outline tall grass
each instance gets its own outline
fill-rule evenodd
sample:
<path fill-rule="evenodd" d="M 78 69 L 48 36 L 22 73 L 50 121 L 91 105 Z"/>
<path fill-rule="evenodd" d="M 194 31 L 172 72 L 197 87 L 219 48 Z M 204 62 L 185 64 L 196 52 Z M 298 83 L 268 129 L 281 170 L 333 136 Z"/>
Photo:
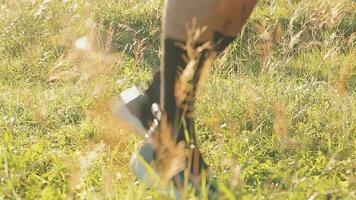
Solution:
<path fill-rule="evenodd" d="M 111 199 L 165 199 L 158 191 L 149 189 L 136 180 L 128 168 L 128 162 L 131 152 L 139 147 L 142 141 L 124 128 L 110 115 L 109 100 L 122 90 L 134 84 L 144 87 L 159 64 L 159 42 L 161 1 L 116 0 L 86 1 L 5 1 L 0 6 L 0 199 L 63 199 L 67 198 L 90 199 L 104 198 Z M 328 0 L 308 1 L 278 1 L 260 1 L 249 22 L 236 42 L 214 64 L 198 95 L 196 115 L 198 119 L 197 130 L 201 147 L 205 158 L 210 163 L 220 187 L 220 197 L 226 199 L 355 199 L 355 135 L 356 131 L 355 16 L 355 4 L 352 0 L 332 1 Z"/>

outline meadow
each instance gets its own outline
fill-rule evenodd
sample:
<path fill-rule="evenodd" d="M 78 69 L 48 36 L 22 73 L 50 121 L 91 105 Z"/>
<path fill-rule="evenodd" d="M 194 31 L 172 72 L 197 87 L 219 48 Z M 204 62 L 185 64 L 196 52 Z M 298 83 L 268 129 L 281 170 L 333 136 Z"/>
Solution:
<path fill-rule="evenodd" d="M 111 114 L 110 101 L 121 91 L 133 85 L 146 87 L 153 73 L 160 68 L 160 26 L 163 0 L 43 0 L 0 0 L 0 199 L 166 199 L 167 197 L 137 181 L 128 166 L 131 153 L 140 147 L 142 140 L 122 127 Z M 356 199 L 356 3 L 352 0 L 317 0 L 313 1 L 291 0 L 260 0 L 251 18 L 241 34 L 229 49 L 215 61 L 198 95 L 196 114 L 198 122 L 196 128 L 204 156 L 214 172 L 219 188 L 220 199 Z"/>

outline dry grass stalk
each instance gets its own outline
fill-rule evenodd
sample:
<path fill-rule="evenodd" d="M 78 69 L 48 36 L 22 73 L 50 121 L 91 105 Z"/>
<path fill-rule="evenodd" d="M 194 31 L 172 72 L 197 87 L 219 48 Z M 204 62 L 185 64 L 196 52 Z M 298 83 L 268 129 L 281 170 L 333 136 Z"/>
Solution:
<path fill-rule="evenodd" d="M 86 35 L 76 40 L 68 55 L 63 57 L 51 72 L 48 81 L 52 82 L 57 81 L 76 80 L 95 100 L 94 107 L 86 113 L 90 118 L 97 122 L 97 128 L 100 133 L 92 139 L 98 142 L 103 141 L 111 146 L 120 146 L 120 144 L 125 143 L 122 139 L 125 138 L 122 134 L 118 134 L 118 130 L 121 130 L 123 126 L 118 122 L 111 112 L 110 99 L 108 94 L 107 96 L 108 78 L 112 73 L 110 65 L 120 61 L 120 57 L 116 54 L 108 54 L 112 45 L 112 42 L 115 30 L 112 24 L 110 24 L 109 29 L 104 36 L 101 30 L 103 28 L 89 19 L 87 25 L 88 30 Z M 60 70 L 61 66 L 70 64 L 74 63 L 74 67 L 64 71 Z"/>
<path fill-rule="evenodd" d="M 296 143 L 294 139 L 289 137 L 289 132 L 292 125 L 292 123 L 290 117 L 288 117 L 288 114 L 286 108 L 278 102 L 276 102 L 272 103 L 273 106 L 273 110 L 275 118 L 274 124 L 273 128 L 277 138 L 281 144 L 285 147 L 295 147 Z"/>
<path fill-rule="evenodd" d="M 351 76 L 352 76 L 352 72 L 354 72 L 356 67 L 353 65 L 354 61 L 353 60 L 356 55 L 356 51 L 354 50 L 350 52 L 350 54 L 351 56 L 343 60 L 340 67 L 340 72 L 339 77 L 337 83 L 337 87 L 339 94 L 344 95 L 346 92 L 347 83 Z"/>
<path fill-rule="evenodd" d="M 108 33 L 105 35 L 101 35 L 100 30 L 100 25 L 98 25 L 89 19 L 87 22 L 87 28 L 88 30 L 85 36 L 82 37 L 73 42 L 73 45 L 68 54 L 61 59 L 54 68 L 50 70 L 49 75 L 48 82 L 72 80 L 83 82 L 92 82 L 104 77 L 110 75 L 111 73 L 109 66 L 120 61 L 120 56 L 117 54 L 108 54 L 109 51 L 112 45 L 112 40 L 114 32 L 113 26 L 110 26 Z M 60 69 L 68 65 L 74 65 L 74 68 L 63 70 Z M 101 45 L 104 43 L 105 46 Z M 105 42 L 100 42 L 104 40 Z"/>
<path fill-rule="evenodd" d="M 157 157 L 156 164 L 156 168 L 161 179 L 162 183 L 161 183 L 163 187 L 167 187 L 174 176 L 185 169 L 186 169 L 186 162 L 188 158 L 189 153 L 184 142 L 177 143 L 173 138 L 172 133 L 172 129 L 167 120 L 166 115 L 164 114 L 161 121 L 161 125 L 160 129 L 158 133 L 154 135 L 152 142 L 155 148 Z"/>
<path fill-rule="evenodd" d="M 202 28 L 200 29 L 196 28 L 196 23 L 194 19 L 191 26 L 188 29 L 187 36 L 187 40 L 185 44 L 177 44 L 187 52 L 187 56 L 185 59 L 188 61 L 186 66 L 178 76 L 179 76 L 176 82 L 175 89 L 175 95 L 176 101 L 178 106 L 182 108 L 183 112 L 182 116 L 186 114 L 189 108 L 189 103 L 193 99 L 195 95 L 194 93 L 196 89 L 194 85 L 199 83 L 201 79 L 205 76 L 209 66 L 210 66 L 215 55 L 213 52 L 209 52 L 209 55 L 207 55 L 206 59 L 200 69 L 197 70 L 199 59 L 203 56 L 203 51 L 208 51 L 212 48 L 210 42 L 205 43 L 201 46 L 197 46 L 197 42 L 201 35 L 205 30 L 207 28 Z M 196 74 L 198 70 L 200 74 L 199 76 L 199 80 L 194 80 L 197 76 Z"/>
<path fill-rule="evenodd" d="M 74 41 L 74 43 L 68 54 L 62 57 L 54 68 L 50 70 L 48 82 L 65 81 L 75 81 L 89 96 L 93 98 L 94 104 L 93 108 L 87 111 L 86 114 L 94 129 L 95 133 L 86 146 L 90 151 L 83 155 L 78 152 L 79 157 L 73 161 L 69 158 L 66 167 L 70 175 L 69 186 L 70 184 L 69 196 L 74 197 L 84 183 L 88 167 L 100 157 L 102 152 L 104 151 L 104 147 L 109 147 L 105 150 L 110 150 L 111 146 L 115 150 L 123 151 L 127 146 L 129 137 L 125 137 L 126 132 L 122 132 L 122 126 L 112 114 L 108 92 L 108 78 L 111 74 L 112 68 L 109 66 L 121 60 L 117 54 L 109 54 L 112 44 L 113 37 L 115 31 L 111 23 L 108 32 L 103 36 L 101 26 L 89 20 L 87 23 L 88 30 L 86 35 Z M 104 179 L 103 190 L 109 190 L 112 186 L 112 182 L 108 175 L 104 174 Z M 39 110 L 37 114 L 40 122 L 46 125 L 42 119 L 43 114 Z"/>
<path fill-rule="evenodd" d="M 107 37 L 105 47 L 105 53 L 109 53 L 109 51 L 110 51 L 112 47 L 112 43 L 115 30 L 115 29 L 112 22 L 111 22 L 109 26 L 108 33 L 107 32 Z"/>
<path fill-rule="evenodd" d="M 284 140 L 288 138 L 288 135 L 290 123 L 286 115 L 286 113 L 285 108 L 281 105 L 277 103 L 274 103 L 273 106 L 273 110 L 275 115 L 274 130 L 279 140 Z"/>

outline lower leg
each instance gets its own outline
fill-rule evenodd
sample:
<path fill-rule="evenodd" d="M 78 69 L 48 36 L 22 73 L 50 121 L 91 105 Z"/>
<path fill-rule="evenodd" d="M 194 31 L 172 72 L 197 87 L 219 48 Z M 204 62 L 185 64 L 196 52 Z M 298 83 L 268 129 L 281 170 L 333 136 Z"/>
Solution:
<path fill-rule="evenodd" d="M 177 105 L 175 94 L 175 86 L 179 72 L 188 64 L 184 57 L 188 57 L 186 51 L 177 45 L 179 43 L 184 45 L 187 36 L 185 27 L 187 23 L 191 23 L 193 16 L 189 17 L 186 17 L 186 21 L 177 24 L 175 20 L 176 16 L 170 16 L 174 13 L 176 13 L 180 6 L 176 5 L 173 9 L 170 4 L 179 4 L 184 5 L 184 2 L 174 1 L 168 1 L 165 10 L 165 16 L 162 35 L 163 39 L 162 43 L 163 47 L 162 71 L 155 74 L 153 81 L 146 93 L 152 100 L 152 102 L 158 102 L 162 105 L 162 109 L 167 113 L 168 122 L 172 127 L 174 137 L 177 139 L 177 143 L 185 140 L 184 129 L 188 130 L 191 140 L 187 146 L 194 146 L 192 161 L 193 160 L 190 171 L 193 176 L 199 176 L 202 170 L 207 170 L 207 166 L 200 153 L 199 147 L 194 128 L 194 118 L 188 115 L 182 116 L 182 108 Z M 206 59 L 213 54 L 220 54 L 235 38 L 213 31 L 210 27 L 198 42 L 201 43 L 209 41 L 212 43 L 212 48 L 203 52 L 196 67 L 197 69 L 192 82 L 193 91 L 190 99 L 188 103 L 190 112 L 192 112 L 195 99 L 195 94 L 200 77 L 202 67 Z M 205 19 L 201 16 L 198 20 L 197 29 L 208 24 L 213 24 L 212 19 Z M 198 8 L 202 5 L 196 4 L 198 3 L 193 1 L 189 4 L 195 8 Z M 210 18 L 214 18 L 214 12 L 216 12 L 213 7 L 210 7 L 211 13 Z M 162 83 L 159 73 L 162 73 L 164 81 Z M 184 118 L 186 126 L 183 126 L 181 119 Z M 160 86 L 163 90 L 163 95 L 160 95 Z M 207 1 L 209 5 L 214 4 Z M 207 2 L 206 0 L 197 0 L 199 1 L 203 1 Z M 182 35 L 177 35 L 180 31 Z M 162 101 L 158 100 L 161 96 Z"/>
<path fill-rule="evenodd" d="M 177 142 L 185 140 L 184 134 L 186 129 L 189 134 L 192 141 L 188 141 L 189 146 L 193 146 L 192 157 L 192 161 L 188 164 L 191 174 L 190 178 L 199 179 L 202 170 L 207 170 L 207 166 L 201 157 L 194 129 L 194 118 L 190 114 L 182 116 L 182 108 L 177 103 L 175 97 L 175 86 L 179 73 L 187 64 L 187 60 L 183 57 L 187 55 L 185 50 L 175 44 L 183 43 L 187 40 L 186 33 L 186 25 L 192 22 L 193 17 L 197 19 L 196 24 L 198 29 L 204 26 L 208 26 L 207 30 L 203 33 L 201 38 L 197 41 L 200 43 L 208 41 L 212 42 L 212 48 L 204 52 L 200 57 L 194 78 L 191 82 L 193 87 L 190 101 L 188 101 L 190 112 L 193 112 L 194 98 L 200 76 L 201 70 L 205 63 L 206 58 L 210 55 L 215 55 L 221 53 L 233 40 L 235 36 L 229 30 L 228 23 L 222 23 L 222 26 L 214 26 L 214 19 L 220 19 L 216 14 L 215 8 L 220 1 L 218 0 L 166 0 L 166 4 L 163 31 L 162 38 L 164 39 L 162 44 L 163 48 L 162 71 L 155 74 L 154 79 L 150 87 L 146 90 L 145 95 L 140 95 L 131 101 L 132 93 L 129 92 L 128 96 L 130 101 L 122 107 L 126 109 L 119 109 L 119 116 L 123 110 L 126 117 L 129 110 L 135 119 L 141 122 L 144 129 L 143 132 L 147 131 L 154 117 L 151 111 L 152 104 L 157 103 L 161 105 L 162 110 L 168 114 L 169 122 L 174 128 L 172 133 L 176 138 Z M 148 144 L 141 149 L 140 155 L 149 163 L 154 161 L 155 157 L 152 146 Z M 137 175 L 140 177 L 140 167 L 132 166 Z M 242 2 L 247 2 L 247 0 L 227 0 L 230 1 Z M 136 160 L 133 164 L 141 165 Z M 209 7 L 204 9 L 204 5 Z M 136 104 L 139 104 L 139 109 Z M 182 123 L 182 118 L 185 123 Z M 143 101 L 136 101 L 139 99 Z"/>
<path fill-rule="evenodd" d="M 185 141 L 184 129 L 188 130 L 192 140 L 190 146 L 194 147 L 190 172 L 195 177 L 199 177 L 202 170 L 207 170 L 207 166 L 203 160 L 200 153 L 194 128 L 194 118 L 188 115 L 182 116 L 182 108 L 177 105 L 175 94 L 175 86 L 179 72 L 187 65 L 187 61 L 183 58 L 187 56 L 187 52 L 176 44 L 183 43 L 187 40 L 186 35 L 186 25 L 191 22 L 193 17 L 197 19 L 197 28 L 202 28 L 202 26 L 210 26 L 198 41 L 200 43 L 212 41 L 212 48 L 208 51 L 207 55 L 200 55 L 201 60 L 197 66 L 196 73 L 192 81 L 193 91 L 192 98 L 189 103 L 192 106 L 188 109 L 193 111 L 194 100 L 195 94 L 203 65 L 206 58 L 211 54 L 220 54 L 235 38 L 235 37 L 241 30 L 252 10 L 256 2 L 255 0 L 250 3 L 246 0 L 232 0 L 241 12 L 241 13 L 233 15 L 234 12 L 223 4 L 219 7 L 220 11 L 224 16 L 222 19 L 226 18 L 229 23 L 221 22 L 216 22 L 211 18 L 216 18 L 216 13 L 219 12 L 212 7 L 208 8 L 210 9 L 209 17 L 203 16 L 196 16 L 195 12 L 190 12 L 185 9 L 191 9 L 205 10 L 201 8 L 202 4 L 213 5 L 221 1 L 211 0 L 168 0 L 166 3 L 162 39 L 163 38 L 162 44 L 163 48 L 162 71 L 156 74 L 152 83 L 146 92 L 153 102 L 158 102 L 161 106 L 162 110 L 167 114 L 168 123 L 172 126 L 173 134 L 178 141 Z M 229 9 L 228 15 L 220 10 Z M 181 17 L 180 13 L 188 13 L 188 15 Z M 182 119 L 184 119 L 186 126 L 183 126 Z M 183 8 L 182 12 L 178 11 Z M 157 75 L 161 72 L 161 76 Z"/>

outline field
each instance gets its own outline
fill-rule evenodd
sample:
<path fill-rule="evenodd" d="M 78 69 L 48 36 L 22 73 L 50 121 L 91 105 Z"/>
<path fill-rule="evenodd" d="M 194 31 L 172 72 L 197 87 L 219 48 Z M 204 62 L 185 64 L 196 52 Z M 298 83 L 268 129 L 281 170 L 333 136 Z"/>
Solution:
<path fill-rule="evenodd" d="M 142 140 L 122 127 L 110 114 L 109 103 L 119 92 L 133 85 L 147 86 L 153 73 L 159 69 L 160 41 L 160 25 L 163 1 L 157 0 L 104 0 L 96 1 L 74 0 L 0 0 L 0 199 L 166 199 L 163 195 L 137 181 L 128 166 L 131 153 L 140 147 Z M 221 199 L 356 199 L 356 3 L 352 0 L 321 0 L 311 1 L 291 0 L 261 1 L 241 34 L 231 47 L 214 63 L 199 93 L 196 114 L 198 123 L 196 128 L 204 156 L 214 171 L 218 182 Z"/>

